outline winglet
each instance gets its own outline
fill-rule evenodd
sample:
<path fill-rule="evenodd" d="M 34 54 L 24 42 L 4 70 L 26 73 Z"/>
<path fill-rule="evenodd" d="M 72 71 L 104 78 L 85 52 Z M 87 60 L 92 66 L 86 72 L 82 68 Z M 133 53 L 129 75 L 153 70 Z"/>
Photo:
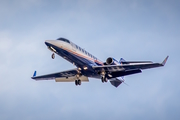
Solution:
<path fill-rule="evenodd" d="M 37 76 L 36 75 L 36 71 L 34 71 L 33 77 Z"/>
<path fill-rule="evenodd" d="M 164 66 L 166 64 L 166 60 L 167 61 L 169 56 L 167 56 L 161 64 Z"/>

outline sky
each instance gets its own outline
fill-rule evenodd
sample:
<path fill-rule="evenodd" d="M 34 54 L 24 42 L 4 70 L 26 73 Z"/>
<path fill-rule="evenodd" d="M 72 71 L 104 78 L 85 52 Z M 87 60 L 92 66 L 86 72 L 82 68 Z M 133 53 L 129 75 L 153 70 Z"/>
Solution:
<path fill-rule="evenodd" d="M 56 120 L 63 119 L 95 120 L 100 119 L 107 120 L 112 119 L 117 120 L 121 119 L 128 120 L 149 120 L 160 119 L 167 120 L 171 119 L 176 120 L 180 120 L 180 86 L 179 74 L 180 44 L 180 4 L 179 0 L 115 0 L 111 1 L 105 0 L 56 0 L 52 1 L 44 0 L 0 0 L 0 83 L 0 118 L 3 120 L 17 120 L 21 119 L 28 120 L 37 120 L 42 119 L 47 120 L 52 119 Z M 37 75 L 52 73 L 74 68 L 76 67 L 58 56 L 52 61 L 51 56 L 52 52 L 48 50 L 44 42 L 46 40 L 52 40 L 61 37 L 68 39 L 80 46 L 104 62 L 108 57 L 112 57 L 118 60 L 122 57 L 126 60 L 146 60 L 156 62 L 162 62 L 165 57 L 169 54 L 169 59 L 164 67 L 145 70 L 142 73 L 124 77 L 128 85 L 122 84 L 117 88 L 113 87 L 110 83 L 103 83 L 99 80 L 90 78 L 90 82 L 77 86 L 73 83 L 56 83 L 54 80 L 50 81 L 35 81 L 30 78 L 37 69 Z"/>

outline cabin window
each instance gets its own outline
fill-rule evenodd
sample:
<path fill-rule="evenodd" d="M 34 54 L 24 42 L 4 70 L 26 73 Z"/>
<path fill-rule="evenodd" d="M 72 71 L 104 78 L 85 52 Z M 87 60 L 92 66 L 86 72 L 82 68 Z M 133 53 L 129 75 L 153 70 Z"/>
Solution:
<path fill-rule="evenodd" d="M 75 44 L 76 48 L 77 50 L 78 48 L 77 44 L 76 46 Z"/>

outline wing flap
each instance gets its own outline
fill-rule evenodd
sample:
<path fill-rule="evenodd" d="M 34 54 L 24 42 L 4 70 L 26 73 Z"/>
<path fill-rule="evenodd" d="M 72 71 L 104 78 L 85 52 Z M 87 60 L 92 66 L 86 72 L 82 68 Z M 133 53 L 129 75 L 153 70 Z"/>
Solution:
<path fill-rule="evenodd" d="M 65 77 L 55 78 L 55 81 L 58 82 L 75 82 L 73 81 L 77 80 L 76 76 L 71 76 L 73 77 Z M 80 79 L 80 80 L 84 82 L 88 82 L 89 81 L 88 77 L 84 76 L 82 76 L 78 78 Z"/>

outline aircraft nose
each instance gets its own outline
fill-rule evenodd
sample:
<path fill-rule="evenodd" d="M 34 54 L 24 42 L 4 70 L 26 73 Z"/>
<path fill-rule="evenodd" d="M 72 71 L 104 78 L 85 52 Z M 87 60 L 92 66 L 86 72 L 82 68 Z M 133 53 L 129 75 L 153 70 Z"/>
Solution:
<path fill-rule="evenodd" d="M 46 45 L 51 43 L 51 40 L 46 40 L 45 43 Z"/>
<path fill-rule="evenodd" d="M 56 40 L 46 40 L 45 43 L 47 46 L 54 45 L 55 41 Z"/>

